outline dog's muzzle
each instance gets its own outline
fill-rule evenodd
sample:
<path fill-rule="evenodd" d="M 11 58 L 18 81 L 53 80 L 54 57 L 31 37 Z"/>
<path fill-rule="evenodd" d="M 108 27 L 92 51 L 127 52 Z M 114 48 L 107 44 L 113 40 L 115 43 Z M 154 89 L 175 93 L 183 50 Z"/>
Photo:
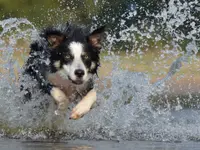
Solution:
<path fill-rule="evenodd" d="M 74 72 L 74 73 L 76 77 L 76 79 L 74 80 L 69 77 L 71 76 L 67 77 L 75 84 L 82 84 L 84 82 L 83 77 L 85 74 L 84 70 L 80 69 L 76 69 Z"/>

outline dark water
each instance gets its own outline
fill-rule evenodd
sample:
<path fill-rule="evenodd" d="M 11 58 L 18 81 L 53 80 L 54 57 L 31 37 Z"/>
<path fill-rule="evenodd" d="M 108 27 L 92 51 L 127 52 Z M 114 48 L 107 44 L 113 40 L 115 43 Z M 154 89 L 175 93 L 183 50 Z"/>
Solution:
<path fill-rule="evenodd" d="M 29 141 L 17 140 L 5 139 L 1 139 L 0 142 L 0 149 L 3 150 L 36 150 L 34 149 L 41 150 L 199 150 L 200 148 L 200 143 L 192 142 L 173 143 L 161 142 L 141 141 L 128 141 L 122 142 L 102 141 L 88 141 L 78 140 L 62 142 L 36 141 Z"/>

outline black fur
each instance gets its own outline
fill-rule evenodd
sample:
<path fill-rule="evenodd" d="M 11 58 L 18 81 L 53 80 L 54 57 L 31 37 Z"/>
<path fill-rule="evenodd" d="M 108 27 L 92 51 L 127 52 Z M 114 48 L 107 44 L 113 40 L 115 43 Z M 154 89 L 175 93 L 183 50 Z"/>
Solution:
<path fill-rule="evenodd" d="M 33 42 L 30 46 L 30 52 L 29 57 L 25 65 L 25 69 L 24 73 L 29 75 L 38 82 L 39 86 L 43 91 L 44 92 L 50 94 L 50 92 L 53 86 L 47 79 L 47 75 L 50 73 L 54 73 L 60 70 L 61 69 L 63 64 L 70 63 L 71 60 L 70 57 L 72 57 L 69 50 L 68 49 L 67 45 L 72 41 L 80 42 L 84 45 L 84 49 L 88 57 L 87 59 L 83 57 L 82 58 L 82 59 L 84 63 L 87 68 L 91 68 L 91 62 L 95 62 L 95 67 L 89 70 L 90 73 L 95 74 L 96 74 L 100 63 L 99 62 L 99 56 L 100 50 L 99 52 L 100 47 L 98 47 L 92 44 L 89 39 L 90 35 L 103 32 L 99 30 L 104 30 L 104 26 L 98 30 L 96 30 L 92 33 L 91 33 L 85 28 L 69 24 L 64 24 L 66 25 L 63 25 L 51 27 L 46 28 L 41 31 L 37 40 Z M 53 42 L 49 42 L 48 38 L 52 36 L 52 35 L 60 37 L 61 41 L 59 44 Z M 56 61 L 60 61 L 60 65 L 59 68 L 58 68 L 53 65 Z M 70 59 L 66 59 L 65 55 L 69 55 L 69 58 Z M 52 46 L 56 44 L 56 47 Z"/>

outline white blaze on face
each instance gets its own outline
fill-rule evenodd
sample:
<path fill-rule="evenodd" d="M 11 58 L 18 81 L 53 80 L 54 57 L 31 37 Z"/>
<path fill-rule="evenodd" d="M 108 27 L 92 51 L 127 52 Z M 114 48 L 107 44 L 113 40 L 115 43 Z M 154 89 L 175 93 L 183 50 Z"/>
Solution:
<path fill-rule="evenodd" d="M 88 73 L 86 67 L 83 62 L 81 56 L 82 55 L 84 51 L 83 50 L 83 44 L 82 44 L 78 42 L 73 42 L 69 44 L 69 48 L 71 52 L 71 53 L 73 56 L 74 57 L 72 63 L 67 65 L 65 65 L 63 66 L 65 70 L 69 76 L 72 80 L 76 80 L 77 78 L 75 74 L 75 70 L 80 69 L 84 71 L 84 76 L 82 78 L 83 81 L 87 81 L 89 78 Z"/>

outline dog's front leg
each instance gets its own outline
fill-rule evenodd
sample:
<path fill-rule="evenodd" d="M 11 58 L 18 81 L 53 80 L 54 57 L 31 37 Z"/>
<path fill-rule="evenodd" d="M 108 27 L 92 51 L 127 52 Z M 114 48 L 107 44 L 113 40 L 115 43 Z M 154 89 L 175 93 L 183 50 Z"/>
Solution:
<path fill-rule="evenodd" d="M 55 101 L 56 101 L 57 105 L 57 110 L 55 110 L 55 114 L 58 115 L 64 114 L 66 110 L 69 103 L 69 101 L 64 92 L 58 88 L 57 87 L 53 87 L 51 91 L 51 94 Z"/>
<path fill-rule="evenodd" d="M 76 108 L 73 108 L 70 118 L 71 119 L 78 119 L 80 118 L 88 112 L 96 101 L 96 91 L 93 89 L 89 91 L 85 97 L 83 97 L 83 99 L 74 107 Z"/>

